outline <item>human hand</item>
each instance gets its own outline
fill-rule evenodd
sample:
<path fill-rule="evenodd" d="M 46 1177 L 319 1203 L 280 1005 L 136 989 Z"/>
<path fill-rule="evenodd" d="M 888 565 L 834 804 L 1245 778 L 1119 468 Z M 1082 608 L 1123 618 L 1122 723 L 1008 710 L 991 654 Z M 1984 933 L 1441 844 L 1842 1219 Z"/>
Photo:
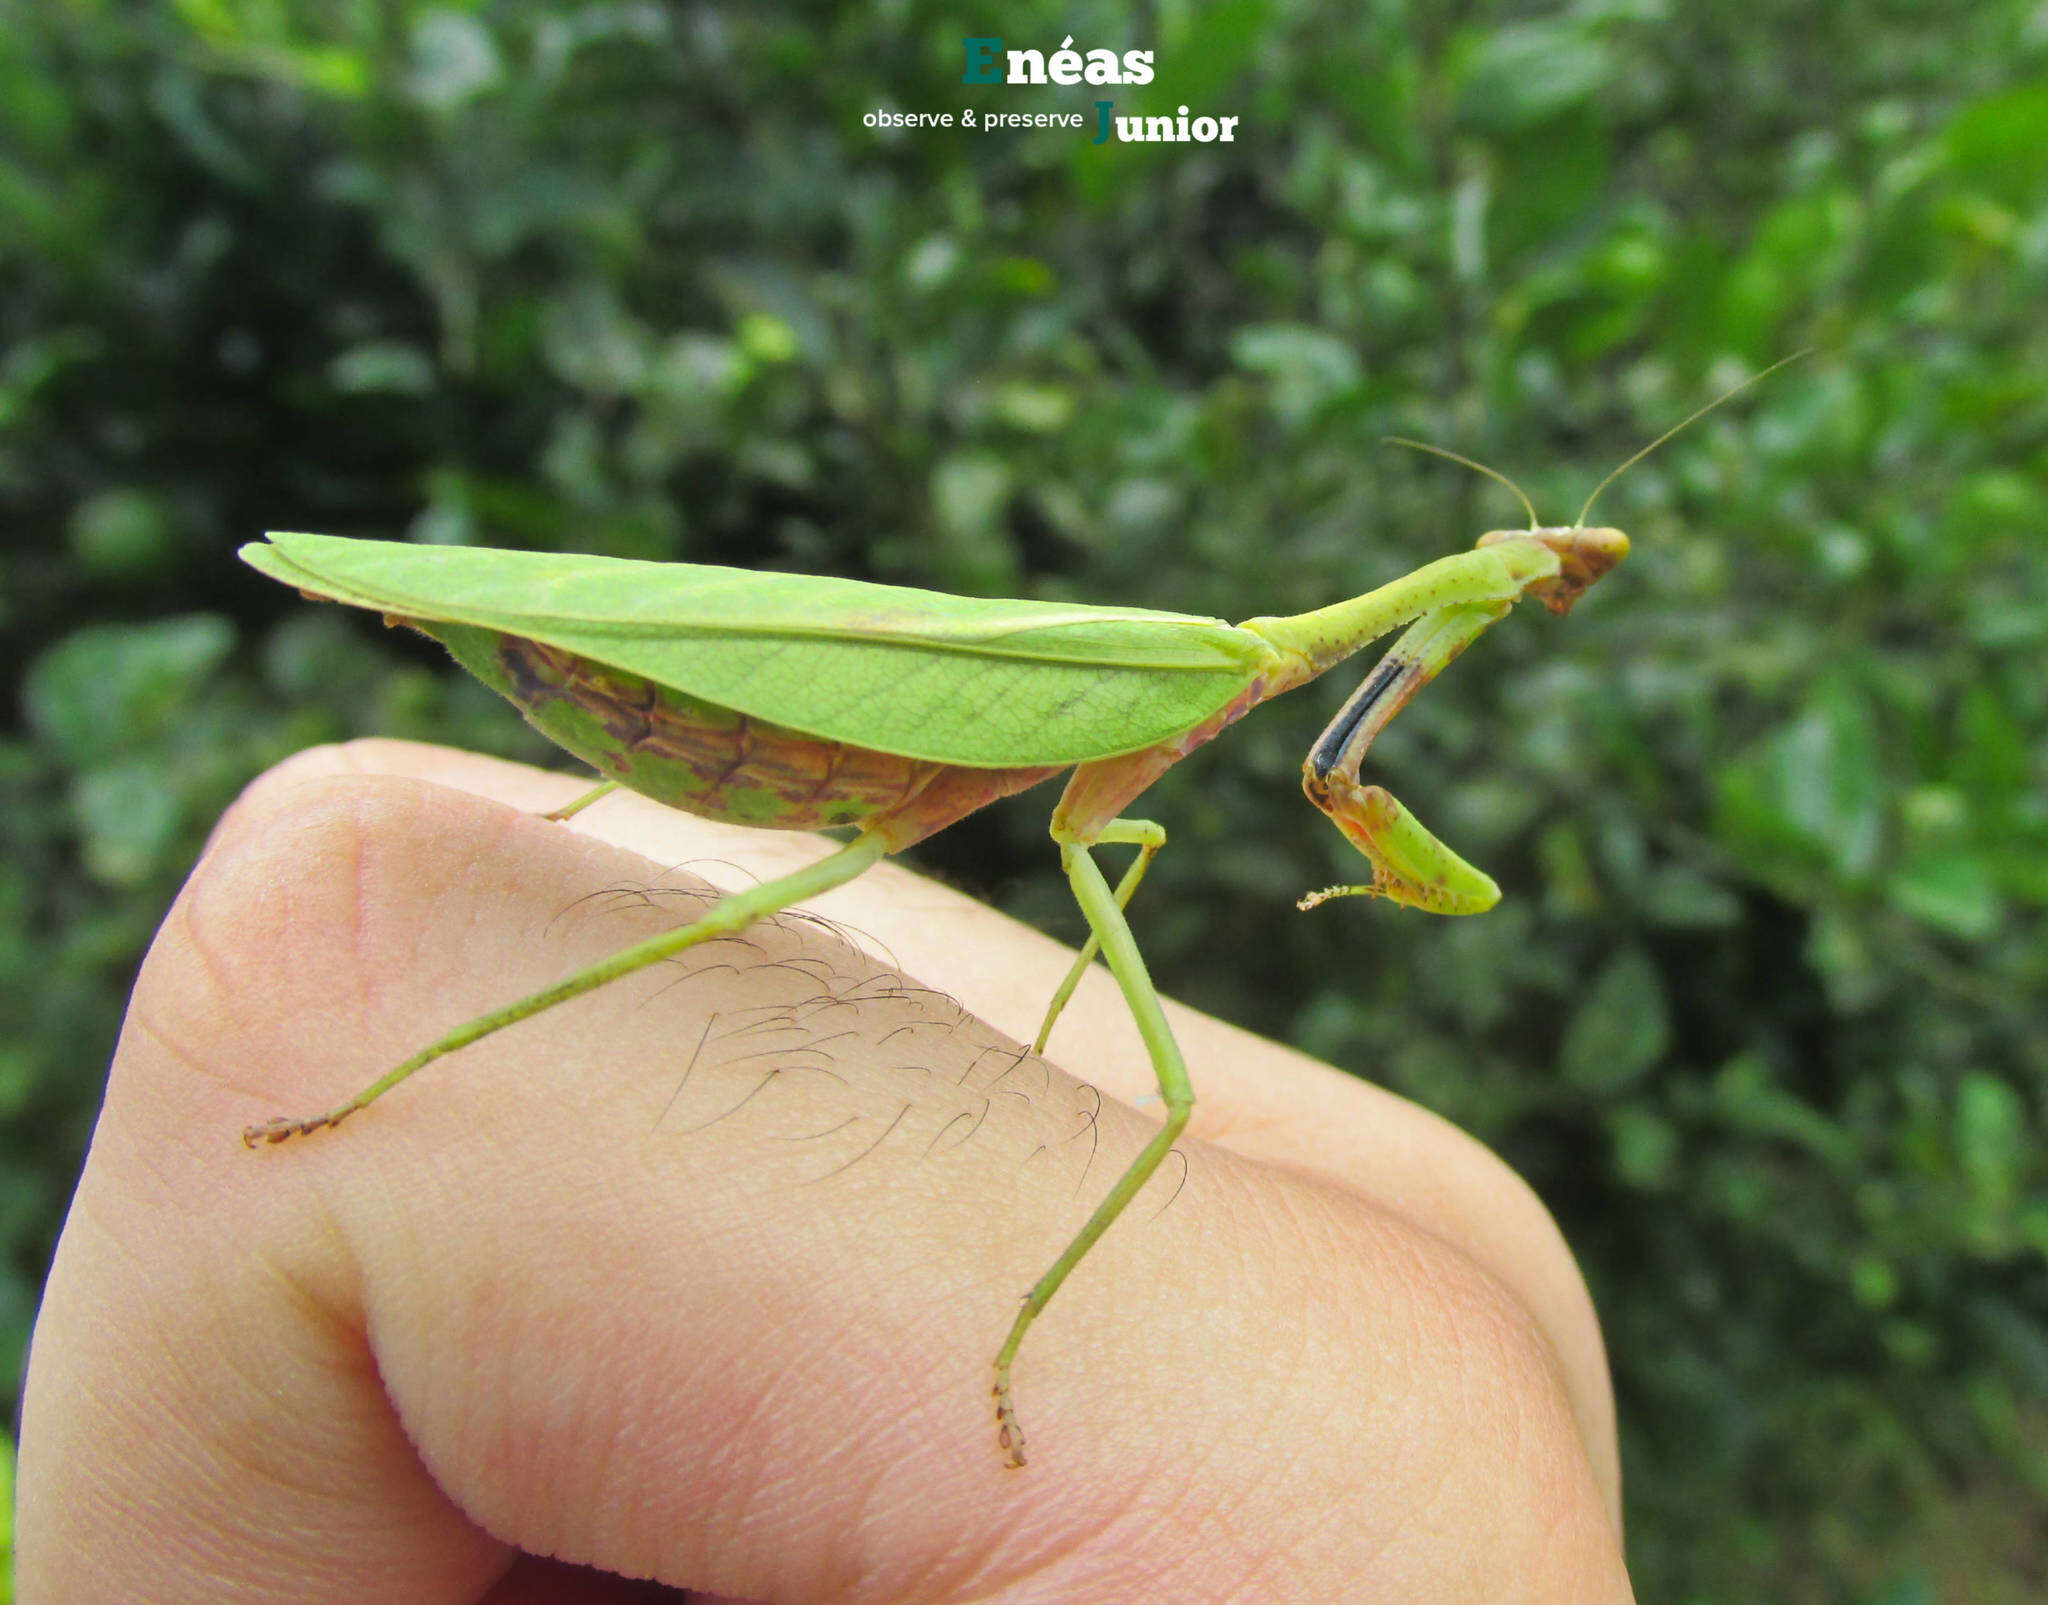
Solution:
<path fill-rule="evenodd" d="M 1125 1105 L 1153 1089 L 1149 1063 L 1106 973 L 1089 975 L 1040 1061 L 1011 1065 L 1071 958 L 1058 944 L 889 863 L 814 903 L 868 953 L 800 919 L 638 974 L 463 1049 L 337 1129 L 249 1154 L 244 1125 L 325 1107 L 445 1029 L 664 927 L 696 903 L 590 894 L 690 881 L 659 868 L 688 860 L 728 887 L 819 856 L 817 839 L 717 826 L 621 793 L 562 825 L 534 817 L 583 789 L 574 779 L 438 749 L 374 741 L 301 754 L 260 780 L 224 820 L 144 964 L 37 1329 L 24 1408 L 18 1536 L 23 1601 L 602 1601 L 675 1596 L 621 1580 L 648 1577 L 710 1597 L 796 1601 L 1624 1601 L 1611 1395 L 1590 1302 L 1548 1215 L 1498 1159 L 1429 1113 L 1285 1049 L 1169 1004 L 1199 1097 L 1183 1167 L 1169 1162 L 1033 1328 L 1013 1378 L 1033 1463 L 1004 1470 L 988 1404 L 989 1362 L 1018 1301 L 1157 1121 Z M 828 985 L 870 1004 L 825 1010 Z"/>

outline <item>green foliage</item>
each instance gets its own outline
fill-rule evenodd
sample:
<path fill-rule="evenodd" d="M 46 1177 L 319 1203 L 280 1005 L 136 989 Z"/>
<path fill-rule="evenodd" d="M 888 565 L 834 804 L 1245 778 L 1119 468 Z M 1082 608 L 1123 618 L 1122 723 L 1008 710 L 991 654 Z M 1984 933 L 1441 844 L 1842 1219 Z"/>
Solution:
<path fill-rule="evenodd" d="M 14 1582 L 14 1508 L 16 1448 L 12 1434 L 0 1433 L 0 1605 L 12 1605 L 15 1597 Z"/>
<path fill-rule="evenodd" d="M 2048 1483 L 2048 584 L 2048 28 L 2025 0 L 1937 8 L 1845 0 L 1721 7 L 1592 0 L 1554 9 L 1295 0 L 1004 8 L 1012 43 L 1155 47 L 1158 83 L 1114 90 L 1119 109 L 1241 114 L 1235 144 L 1094 146 L 1068 132 L 868 131 L 866 110 L 1073 110 L 1072 91 L 960 86 L 960 16 L 940 7 L 181 0 L 14 9 L 0 39 L 0 594 L 20 727 L 0 741 L 0 1362 L 17 1356 L 136 958 L 216 812 L 260 766 L 305 743 L 375 729 L 536 756 L 534 739 L 429 654 L 246 576 L 230 552 L 267 526 L 788 568 L 972 592 L 1243 616 L 1320 606 L 1519 520 L 1498 487 L 1376 439 L 1418 435 L 1498 465 L 1562 520 L 1610 466 L 1738 375 L 1808 343 L 1820 351 L 1674 442 L 1602 498 L 1637 552 L 1571 619 L 1503 623 L 1383 738 L 1373 768 L 1508 892 L 1486 918 L 1436 922 L 1353 904 L 1296 915 L 1292 898 L 1353 868 L 1295 786 L 1299 759 L 1342 684 L 1279 702 L 1168 777 L 1151 809 L 1174 832 L 1132 915 L 1163 989 L 1322 1053 L 1442 1110 L 1508 1154 L 1558 1213 L 1600 1300 L 1621 1391 L 1634 1563 L 1646 1599 L 2019 1600 L 2039 1587 Z M 1034 795 L 933 841 L 928 861 L 1075 937 Z"/>

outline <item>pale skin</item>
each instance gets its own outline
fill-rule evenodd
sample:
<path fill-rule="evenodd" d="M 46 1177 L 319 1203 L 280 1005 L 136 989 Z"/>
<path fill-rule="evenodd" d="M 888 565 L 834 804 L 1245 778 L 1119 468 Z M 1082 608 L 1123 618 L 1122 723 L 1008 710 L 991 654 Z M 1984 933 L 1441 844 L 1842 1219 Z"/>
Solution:
<path fill-rule="evenodd" d="M 817 838 L 716 826 L 620 792 L 561 824 L 537 817 L 585 789 L 568 777 L 382 741 L 303 754 L 263 779 L 225 820 L 145 964 L 38 1328 L 24 1413 L 18 1534 L 24 1600 L 605 1600 L 635 1597 L 613 1579 L 538 1567 L 535 1554 L 735 1600 L 1625 1600 L 1611 1396 L 1592 1308 L 1555 1226 L 1513 1173 L 1465 1135 L 1381 1090 L 1167 1002 L 1173 1032 L 1203 1071 L 1201 1104 L 1169 1161 L 1034 1330 L 1034 1426 L 1057 1447 L 1057 1475 L 1015 1477 L 986 1451 L 982 1343 L 1156 1125 L 1153 1066 L 1106 971 L 1091 970 L 1062 1018 L 1052 1055 L 1102 1093 L 1101 1111 L 1076 1080 L 1035 1060 L 1005 1079 L 984 1049 L 1031 1038 L 1071 953 L 890 863 L 811 903 L 894 963 L 870 962 L 815 927 L 753 929 L 766 951 L 700 949 L 479 1041 L 371 1140 L 305 1144 L 288 1165 L 252 1165 L 221 1139 L 252 1105 L 304 1105 L 378 1059 L 675 921 L 679 908 L 577 900 L 689 860 L 725 888 L 786 873 L 828 850 Z M 682 1076 L 712 1017 L 782 1010 L 825 972 L 897 993 L 874 1016 L 756 1086 L 739 1048 Z M 973 1129 L 954 1119 L 976 1088 L 991 1108 Z M 909 994 L 899 974 L 959 1001 Z"/>

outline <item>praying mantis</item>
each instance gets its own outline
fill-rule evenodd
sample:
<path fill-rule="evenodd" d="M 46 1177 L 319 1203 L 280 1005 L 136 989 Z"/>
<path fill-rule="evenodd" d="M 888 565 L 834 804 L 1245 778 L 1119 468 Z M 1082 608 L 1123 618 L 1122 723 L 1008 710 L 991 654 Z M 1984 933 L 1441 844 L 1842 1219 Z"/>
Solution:
<path fill-rule="evenodd" d="M 1413 696 L 1526 595 L 1561 615 L 1628 553 L 1625 533 L 1584 523 L 1601 490 L 1651 450 L 1773 369 L 1766 369 L 1683 420 L 1606 476 L 1571 526 L 1545 526 L 1512 481 L 1451 451 L 1405 440 L 1507 483 L 1530 513 L 1528 529 L 1488 531 L 1471 550 L 1441 558 L 1360 596 L 1294 616 L 1223 620 L 1133 608 L 967 598 L 843 579 L 563 554 L 441 547 L 280 532 L 240 550 L 245 562 L 311 597 L 366 608 L 431 635 L 545 735 L 605 777 L 593 791 L 548 817 L 565 818 L 619 786 L 712 819 L 777 830 L 851 827 L 854 837 L 808 867 L 722 898 L 697 918 L 461 1025 L 324 1113 L 248 1126 L 242 1140 L 253 1148 L 340 1124 L 436 1059 L 602 985 L 820 895 L 987 804 L 1072 770 L 1049 827 L 1091 935 L 1049 1004 L 1033 1048 L 1043 1053 L 1058 1017 L 1098 952 L 1106 956 L 1157 1076 L 1166 1117 L 1023 1301 L 993 1363 L 998 1444 L 1007 1466 L 1024 1466 L 1026 1441 L 1011 1393 L 1011 1370 L 1025 1335 L 1065 1280 L 1136 1196 L 1183 1134 L 1195 1103 L 1190 1077 L 1123 912 L 1167 838 L 1163 826 L 1125 811 L 1166 770 L 1263 702 L 1307 683 L 1394 629 L 1407 627 L 1317 739 L 1304 765 L 1304 791 L 1369 862 L 1370 880 L 1309 894 L 1300 907 L 1358 894 L 1447 915 L 1484 912 L 1500 890 L 1359 771 L 1373 739 Z M 1091 854 L 1113 844 L 1138 849 L 1114 890 Z"/>

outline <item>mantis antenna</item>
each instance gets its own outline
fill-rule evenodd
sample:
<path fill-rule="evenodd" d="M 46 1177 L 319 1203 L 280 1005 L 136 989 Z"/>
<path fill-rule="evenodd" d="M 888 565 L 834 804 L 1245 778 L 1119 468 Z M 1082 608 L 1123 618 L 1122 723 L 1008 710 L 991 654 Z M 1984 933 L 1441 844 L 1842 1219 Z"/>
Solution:
<path fill-rule="evenodd" d="M 1814 348 L 1807 347 L 1788 355 L 1739 383 L 1699 408 L 1632 455 L 1606 476 L 1595 488 L 1582 508 L 1573 528 L 1584 528 L 1585 520 L 1598 496 L 1627 470 L 1702 417 L 1783 367 L 1811 353 Z"/>
<path fill-rule="evenodd" d="M 1540 528 L 1540 521 L 1532 503 L 1518 485 L 1501 473 L 1483 464 L 1442 447 L 1405 437 L 1383 436 L 1382 442 L 1404 446 L 1451 460 L 1493 479 L 1508 488 L 1522 503 L 1529 515 L 1531 531 Z"/>
<path fill-rule="evenodd" d="M 1706 403 L 1622 462 L 1595 487 L 1571 528 L 1582 529 L 1598 496 L 1625 472 L 1701 418 L 1786 365 L 1812 353 L 1813 347 L 1806 347 L 1776 361 Z M 1530 499 L 1510 478 L 1486 465 L 1439 446 L 1405 437 L 1383 436 L 1382 442 L 1404 446 L 1451 460 L 1497 481 L 1514 493 L 1529 514 L 1531 531 L 1538 529 L 1541 523 Z"/>

